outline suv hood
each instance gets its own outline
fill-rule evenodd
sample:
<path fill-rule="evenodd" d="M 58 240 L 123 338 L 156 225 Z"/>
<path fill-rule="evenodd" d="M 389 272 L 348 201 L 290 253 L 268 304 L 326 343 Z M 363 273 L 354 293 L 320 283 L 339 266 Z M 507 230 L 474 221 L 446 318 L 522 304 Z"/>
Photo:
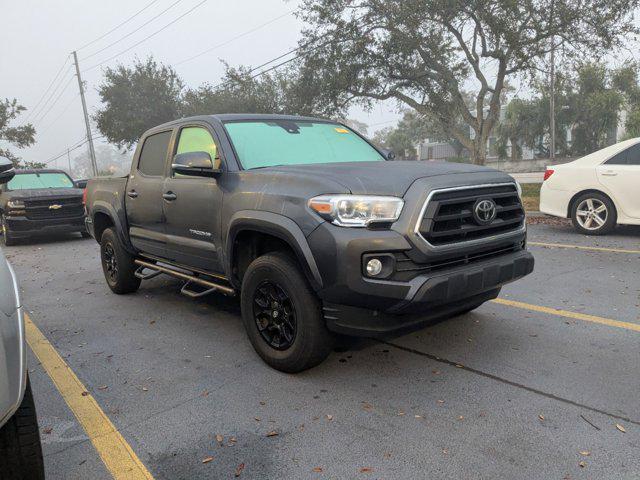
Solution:
<path fill-rule="evenodd" d="M 66 198 L 81 197 L 83 194 L 83 190 L 75 188 L 47 188 L 43 189 L 30 189 L 2 192 L 2 198 L 9 200 L 43 199 L 52 198 Z"/>
<path fill-rule="evenodd" d="M 485 167 L 467 164 L 445 162 L 423 161 L 381 161 L 379 162 L 354 162 L 279 166 L 264 168 L 263 171 L 287 173 L 313 177 L 317 179 L 326 179 L 327 183 L 332 183 L 341 185 L 353 194 L 388 195 L 402 197 L 412 184 L 420 178 L 448 175 L 493 172 L 505 175 L 498 171 Z M 325 193 L 341 193 L 329 191 Z"/>

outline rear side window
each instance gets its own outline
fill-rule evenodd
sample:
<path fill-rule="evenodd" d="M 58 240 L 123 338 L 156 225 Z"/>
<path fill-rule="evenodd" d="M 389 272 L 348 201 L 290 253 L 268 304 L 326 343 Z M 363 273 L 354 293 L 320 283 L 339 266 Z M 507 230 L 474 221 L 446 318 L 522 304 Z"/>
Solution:
<path fill-rule="evenodd" d="M 606 162 L 607 165 L 640 165 L 640 144 L 637 144 L 630 147 L 616 155 Z"/>
<path fill-rule="evenodd" d="M 142 174 L 150 176 L 163 176 L 168 148 L 172 131 L 168 131 L 148 136 L 143 145 L 138 164 L 138 169 Z"/>

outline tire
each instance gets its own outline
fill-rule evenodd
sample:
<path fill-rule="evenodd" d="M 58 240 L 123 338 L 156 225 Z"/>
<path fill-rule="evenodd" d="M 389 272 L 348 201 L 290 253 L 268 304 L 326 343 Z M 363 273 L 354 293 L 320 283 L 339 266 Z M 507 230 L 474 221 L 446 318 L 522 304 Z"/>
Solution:
<path fill-rule="evenodd" d="M 6 219 L 3 213 L 0 218 L 0 223 L 2 231 L 3 244 L 6 246 L 12 246 L 17 244 L 17 238 L 13 237 L 12 233 L 6 223 Z"/>
<path fill-rule="evenodd" d="M 259 356 L 274 369 L 288 373 L 297 373 L 316 366 L 326 359 L 334 346 L 334 337 L 328 330 L 322 315 L 320 301 L 309 285 L 296 260 L 286 253 L 277 252 L 267 254 L 256 259 L 250 264 L 244 275 L 241 290 L 241 302 L 242 318 L 250 341 Z M 280 312 L 276 317 L 275 311 Z M 268 337 L 273 339 L 270 343 Z"/>
<path fill-rule="evenodd" d="M 82 237 L 83 238 L 87 239 L 88 238 L 92 238 L 89 232 L 85 230 L 84 230 L 80 232 Z"/>
<path fill-rule="evenodd" d="M 573 226 L 578 232 L 588 235 L 605 235 L 614 229 L 617 221 L 617 213 L 614 205 L 608 197 L 598 192 L 581 194 L 573 203 L 571 209 L 571 218 Z"/>
<path fill-rule="evenodd" d="M 126 251 L 119 241 L 113 228 L 109 228 L 104 231 L 101 237 L 100 247 L 101 255 L 101 261 L 106 281 L 111 290 L 117 294 L 126 294 L 136 292 L 142 280 L 135 276 L 136 267 L 134 261 L 134 257 Z"/>
<path fill-rule="evenodd" d="M 11 419 L 0 429 L 0 480 L 40 480 L 45 478 L 42 452 L 36 413 L 29 381 L 28 380 L 22 403 Z"/>

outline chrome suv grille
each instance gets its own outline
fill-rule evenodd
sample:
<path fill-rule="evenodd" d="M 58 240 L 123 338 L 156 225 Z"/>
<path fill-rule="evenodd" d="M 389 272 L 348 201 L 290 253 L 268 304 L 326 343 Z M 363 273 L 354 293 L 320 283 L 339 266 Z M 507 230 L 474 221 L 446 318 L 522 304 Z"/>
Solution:
<path fill-rule="evenodd" d="M 70 198 L 53 198 L 33 200 L 25 200 L 26 214 L 27 218 L 34 220 L 49 219 L 74 218 L 79 217 L 84 215 L 84 208 L 81 197 L 74 197 Z"/>
<path fill-rule="evenodd" d="M 417 231 L 424 240 L 435 247 L 481 240 L 508 234 L 524 229 L 525 213 L 514 183 L 475 187 L 462 187 L 436 191 L 427 199 Z"/>

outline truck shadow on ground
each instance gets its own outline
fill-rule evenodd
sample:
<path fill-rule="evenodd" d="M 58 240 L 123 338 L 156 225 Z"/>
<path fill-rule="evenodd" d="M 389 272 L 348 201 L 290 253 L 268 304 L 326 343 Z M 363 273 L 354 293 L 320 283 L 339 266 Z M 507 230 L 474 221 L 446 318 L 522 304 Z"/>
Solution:
<path fill-rule="evenodd" d="M 34 246 L 48 244 L 46 245 L 58 244 L 80 239 L 96 241 L 92 239 L 83 237 L 78 233 L 60 233 L 62 234 L 43 235 L 39 235 L 22 239 L 19 239 L 17 245 L 10 247 L 2 247 L 7 249 L 14 248 L 19 248 L 22 246 Z"/>

